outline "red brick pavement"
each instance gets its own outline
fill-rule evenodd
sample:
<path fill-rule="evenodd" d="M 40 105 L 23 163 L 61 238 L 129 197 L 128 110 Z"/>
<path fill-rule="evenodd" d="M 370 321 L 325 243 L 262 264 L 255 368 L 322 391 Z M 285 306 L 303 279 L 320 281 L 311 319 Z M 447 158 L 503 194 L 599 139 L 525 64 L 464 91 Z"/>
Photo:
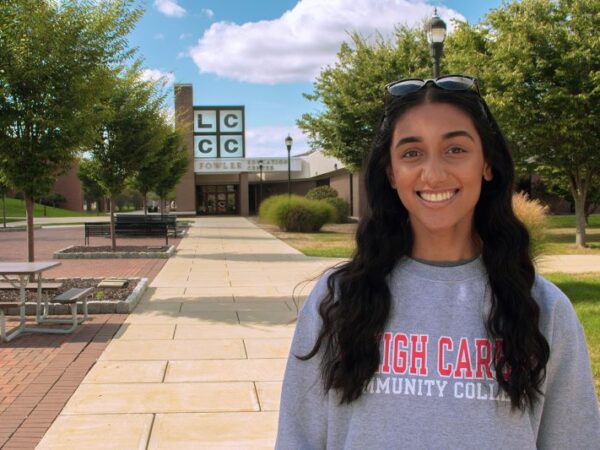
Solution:
<path fill-rule="evenodd" d="M 167 260 L 161 259 L 104 259 L 102 260 L 61 260 L 61 265 L 44 273 L 44 277 L 50 278 L 57 277 L 106 277 L 110 276 L 133 277 L 147 277 L 153 280 Z M 83 245 L 83 227 L 58 228 L 52 227 L 34 230 L 35 254 L 35 260 L 51 260 L 54 252 L 71 245 Z M 0 232 L 0 261 L 27 261 L 26 232 Z M 165 243 L 163 238 L 117 238 L 117 245 L 155 245 Z M 110 245 L 109 239 L 103 238 L 91 238 L 91 245 Z M 177 246 L 182 239 L 169 239 L 170 244 Z"/>
<path fill-rule="evenodd" d="M 128 315 L 94 315 L 73 333 L 67 335 L 25 334 L 8 343 L 0 344 L 0 449 L 34 449 L 124 321 Z M 17 324 L 15 320 L 9 320 L 9 328 Z"/>
<path fill-rule="evenodd" d="M 127 316 L 128 315 L 94 315 L 73 333 L 68 335 L 24 334 L 9 343 L 0 343 L 0 449 L 33 449 L 37 445 Z M 162 259 L 108 259 L 104 260 L 61 260 L 61 265 L 44 273 L 44 277 L 92 277 L 118 276 L 154 278 L 167 261 Z M 53 252 L 67 246 L 83 244 L 83 228 L 52 228 L 35 230 L 35 260 L 51 260 Z M 0 236 L 0 261 L 26 261 L 26 232 L 2 232 Z M 118 239 L 117 245 L 156 245 L 161 243 L 159 239 L 130 239 Z M 108 245 L 108 239 L 93 238 L 91 245 Z M 7 317 L 7 331 L 18 324 L 15 318 Z M 170 243 L 177 245 L 181 239 L 169 239 Z"/>

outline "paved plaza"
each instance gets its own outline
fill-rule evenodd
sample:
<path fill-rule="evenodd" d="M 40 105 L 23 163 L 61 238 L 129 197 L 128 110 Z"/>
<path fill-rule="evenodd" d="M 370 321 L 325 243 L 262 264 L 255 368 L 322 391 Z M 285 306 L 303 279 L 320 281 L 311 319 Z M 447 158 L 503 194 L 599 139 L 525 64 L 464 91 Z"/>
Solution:
<path fill-rule="evenodd" d="M 298 308 L 314 284 L 315 277 L 340 260 L 307 257 L 242 217 L 197 218 L 187 234 L 179 243 L 176 256 L 168 260 L 79 261 L 72 267 L 62 266 L 60 277 L 72 272 L 95 273 L 112 270 L 143 273 L 151 279 L 150 287 L 134 312 L 129 315 L 92 316 L 92 320 L 69 336 L 26 335 L 5 346 L 0 354 L 0 445 L 4 448 L 35 448 L 43 449 L 216 448 L 272 448 L 275 440 L 281 384 Z M 599 271 L 600 256 L 548 256 L 538 264 L 542 272 L 574 272 Z M 54 248 L 67 241 L 74 230 L 37 230 L 37 248 L 43 257 L 49 258 Z M 22 249 L 18 232 L 0 234 L 4 260 L 18 260 L 17 249 Z"/>
<path fill-rule="evenodd" d="M 200 218 L 179 245 L 177 255 L 167 262 L 134 312 L 130 315 L 66 405 L 39 445 L 38 449 L 177 448 L 273 448 L 275 437 L 281 384 L 299 303 L 312 287 L 312 282 L 304 283 L 304 288 L 297 287 L 295 300 L 292 294 L 297 284 L 313 279 L 336 260 L 309 258 L 242 218 Z"/>

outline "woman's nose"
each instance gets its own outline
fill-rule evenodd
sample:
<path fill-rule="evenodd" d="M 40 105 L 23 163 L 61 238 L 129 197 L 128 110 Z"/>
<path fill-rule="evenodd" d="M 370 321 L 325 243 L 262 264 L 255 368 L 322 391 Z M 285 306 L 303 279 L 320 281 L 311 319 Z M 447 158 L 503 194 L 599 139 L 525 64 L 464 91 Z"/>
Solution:
<path fill-rule="evenodd" d="M 436 158 L 428 158 L 426 162 L 423 163 L 421 174 L 421 181 L 429 186 L 433 187 L 446 180 L 447 174 L 443 162 Z"/>

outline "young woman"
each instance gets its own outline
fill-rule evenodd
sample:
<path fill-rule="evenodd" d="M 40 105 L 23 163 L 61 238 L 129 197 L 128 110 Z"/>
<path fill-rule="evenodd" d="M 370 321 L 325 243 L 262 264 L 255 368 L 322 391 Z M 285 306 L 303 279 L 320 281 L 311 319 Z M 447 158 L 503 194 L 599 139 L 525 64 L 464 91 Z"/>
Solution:
<path fill-rule="evenodd" d="M 481 96 L 474 78 L 455 74 L 433 80 L 404 79 L 386 86 L 385 116 L 364 171 L 370 212 L 361 219 L 356 235 L 357 249 L 351 260 L 321 278 L 300 311 L 283 385 L 277 443 L 278 449 L 515 448 L 600 448 L 600 422 L 585 338 L 570 302 L 556 286 L 534 273 L 527 230 L 515 216 L 511 204 L 514 170 L 505 139 Z"/>

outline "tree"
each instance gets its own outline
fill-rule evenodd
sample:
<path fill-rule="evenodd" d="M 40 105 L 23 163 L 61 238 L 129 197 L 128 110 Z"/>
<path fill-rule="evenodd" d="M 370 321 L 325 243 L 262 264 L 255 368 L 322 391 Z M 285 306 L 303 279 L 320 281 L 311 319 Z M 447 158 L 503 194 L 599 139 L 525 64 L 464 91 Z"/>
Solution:
<path fill-rule="evenodd" d="M 101 186 L 99 185 L 94 176 L 94 163 L 88 159 L 81 159 L 79 162 L 78 171 L 77 175 L 81 182 L 84 199 L 88 205 L 89 208 L 89 202 L 95 202 L 99 205 L 101 205 L 104 199 L 104 192 Z"/>
<path fill-rule="evenodd" d="M 190 162 L 186 148 L 182 143 L 183 137 L 181 131 L 176 129 L 167 136 L 160 154 L 160 163 L 164 170 L 156 177 L 152 188 L 161 199 L 161 213 L 165 211 L 164 201 L 172 190 L 174 189 L 181 178 L 185 173 Z"/>
<path fill-rule="evenodd" d="M 165 126 L 164 134 L 166 135 L 163 145 L 155 147 L 152 152 L 148 152 L 146 156 L 140 163 L 131 180 L 131 186 L 142 194 L 144 215 L 147 215 L 148 210 L 147 205 L 147 201 L 148 193 L 153 190 L 155 185 L 160 178 L 169 167 L 168 160 L 169 155 L 165 155 L 164 148 L 167 142 L 169 132 L 166 122 L 158 126 Z"/>
<path fill-rule="evenodd" d="M 140 10 L 132 7 L 134 0 L 115 0 L 106 2 L 33 0 L 3 0 L 0 10 L 0 166 L 9 185 L 22 192 L 25 200 L 27 221 L 28 261 L 34 261 L 33 222 L 33 200 L 49 193 L 57 176 L 66 170 L 80 149 L 91 141 L 98 122 L 102 119 L 102 109 L 98 106 L 102 92 L 110 88 L 112 80 L 111 72 L 132 54 L 127 48 L 126 37 L 141 14 Z"/>
<path fill-rule="evenodd" d="M 164 129 L 160 112 L 163 100 L 163 96 L 157 95 L 155 83 L 141 81 L 139 75 L 137 64 L 115 81 L 115 85 L 107 100 L 108 110 L 107 118 L 98 130 L 96 141 L 90 151 L 91 155 L 92 175 L 110 199 L 111 244 L 113 251 L 117 249 L 114 228 L 115 199 L 124 189 L 128 181 L 136 172 L 146 157 L 154 154 L 164 141 Z"/>
<path fill-rule="evenodd" d="M 317 77 L 313 85 L 314 93 L 304 95 L 309 100 L 321 103 L 324 107 L 321 112 L 304 114 L 297 124 L 307 134 L 309 145 L 343 161 L 346 166 L 354 170 L 359 169 L 370 148 L 375 133 L 383 116 L 382 100 L 386 84 L 397 79 L 408 77 L 428 77 L 431 71 L 429 51 L 425 33 L 422 28 L 417 30 L 406 27 L 396 29 L 395 42 L 385 40 L 379 34 L 372 43 L 355 32 L 351 35 L 352 45 L 344 43 L 338 53 L 338 60 L 335 64 L 324 69 Z"/>
<path fill-rule="evenodd" d="M 516 160 L 520 164 L 534 156 L 537 165 L 556 168 L 567 182 L 574 201 L 576 218 L 576 246 L 586 246 L 586 207 L 590 193 L 597 185 L 594 177 L 600 170 L 600 128 L 598 122 L 600 115 L 600 35 L 597 30 L 600 2 L 583 0 L 523 0 L 503 5 L 489 13 L 482 24 L 472 27 L 463 23 L 449 40 L 447 64 L 453 70 L 469 70 L 482 78 L 486 100 L 497 117 L 513 149 Z"/>

